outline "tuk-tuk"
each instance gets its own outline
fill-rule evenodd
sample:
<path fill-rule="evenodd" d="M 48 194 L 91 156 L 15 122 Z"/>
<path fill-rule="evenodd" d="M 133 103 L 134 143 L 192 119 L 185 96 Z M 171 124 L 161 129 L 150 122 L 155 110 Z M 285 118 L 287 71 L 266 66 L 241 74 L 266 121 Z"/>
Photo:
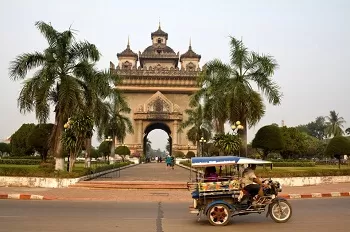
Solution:
<path fill-rule="evenodd" d="M 278 193 L 283 190 L 279 182 L 268 179 L 262 181 L 263 185 L 261 186 L 264 196 L 252 196 L 245 188 L 242 183 L 242 176 L 248 169 L 251 164 L 260 165 L 273 165 L 270 161 L 233 156 L 213 156 L 211 157 L 193 157 L 191 160 L 191 171 L 193 167 L 197 172 L 196 180 L 188 185 L 192 190 L 193 206 L 190 207 L 190 213 L 198 214 L 199 220 L 204 214 L 211 224 L 217 226 L 224 226 L 228 224 L 231 217 L 239 215 L 245 215 L 253 213 L 261 214 L 266 211 L 266 217 L 269 215 L 276 223 L 283 223 L 288 221 L 292 215 L 292 209 L 290 203 L 284 198 L 278 197 Z"/>

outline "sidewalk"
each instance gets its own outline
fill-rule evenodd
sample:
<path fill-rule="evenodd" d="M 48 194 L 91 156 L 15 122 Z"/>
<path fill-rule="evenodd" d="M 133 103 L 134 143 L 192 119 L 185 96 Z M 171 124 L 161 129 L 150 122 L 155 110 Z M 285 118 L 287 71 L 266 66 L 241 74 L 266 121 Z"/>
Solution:
<path fill-rule="evenodd" d="M 124 202 L 141 202 L 145 201 L 150 202 L 192 202 L 190 191 L 184 190 L 141 190 L 133 189 L 135 190 L 117 189 L 91 189 L 69 188 L 52 189 L 46 188 L 2 187 L 0 187 L 0 199 L 22 199 L 57 200 L 97 200 Z M 340 183 L 338 184 L 327 184 L 314 186 L 294 187 L 283 187 L 282 192 L 280 196 L 292 199 L 299 198 L 339 197 L 344 196 L 350 196 L 350 183 Z"/>

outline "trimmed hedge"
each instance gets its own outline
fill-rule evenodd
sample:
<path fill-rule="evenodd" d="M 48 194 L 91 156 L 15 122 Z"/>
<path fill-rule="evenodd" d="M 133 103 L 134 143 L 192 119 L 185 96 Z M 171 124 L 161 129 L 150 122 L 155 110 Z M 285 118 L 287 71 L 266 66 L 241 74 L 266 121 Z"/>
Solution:
<path fill-rule="evenodd" d="M 41 157 L 39 156 L 4 156 L 6 157 L 2 157 L 2 159 L 41 159 Z"/>
<path fill-rule="evenodd" d="M 277 163 L 273 163 L 273 167 L 315 167 L 315 162 L 275 162 Z M 191 165 L 189 161 L 182 161 L 180 164 L 190 167 Z M 269 166 L 269 164 L 266 164 L 266 166 Z"/>
<path fill-rule="evenodd" d="M 273 162 L 273 167 L 315 167 L 315 162 L 275 162 L 274 164 Z"/>
<path fill-rule="evenodd" d="M 330 166 L 315 166 L 310 167 L 306 166 L 294 166 L 295 168 L 289 166 L 284 168 L 283 166 L 277 167 L 275 162 L 272 170 L 268 167 L 265 168 L 267 169 L 259 168 L 256 170 L 256 174 L 261 178 L 272 178 L 295 177 L 303 177 L 326 176 L 343 176 L 350 175 L 350 168 L 346 168 L 342 169 L 333 168 Z M 190 167 L 190 162 L 184 161 L 179 164 L 181 164 Z M 281 162 L 278 164 L 282 165 L 285 164 Z M 304 161 L 300 163 L 305 163 Z M 287 163 L 289 162 L 284 162 Z M 298 162 L 293 162 L 296 163 Z M 295 164 L 298 165 L 300 164 Z"/>
<path fill-rule="evenodd" d="M 38 165 L 42 162 L 41 159 L 0 159 L 0 164 L 4 164 L 19 165 Z"/>
<path fill-rule="evenodd" d="M 95 168 L 88 168 L 76 169 L 71 173 L 64 171 L 54 171 L 54 165 L 47 163 L 44 165 L 39 166 L 21 167 L 12 166 L 6 167 L 0 167 L 0 176 L 13 176 L 36 177 L 43 177 L 66 178 L 75 178 L 87 175 L 104 171 L 112 169 L 129 165 L 132 162 L 122 162 L 114 164 L 102 166 Z"/>
<path fill-rule="evenodd" d="M 345 176 L 350 175 L 350 169 L 327 169 L 321 170 L 323 169 L 314 168 L 316 169 L 300 170 L 295 170 L 297 171 L 289 170 L 278 170 L 274 169 L 270 170 L 266 169 L 267 170 L 258 170 L 256 171 L 256 175 L 261 178 L 273 178 L 294 177 L 306 177 L 327 176 Z"/>

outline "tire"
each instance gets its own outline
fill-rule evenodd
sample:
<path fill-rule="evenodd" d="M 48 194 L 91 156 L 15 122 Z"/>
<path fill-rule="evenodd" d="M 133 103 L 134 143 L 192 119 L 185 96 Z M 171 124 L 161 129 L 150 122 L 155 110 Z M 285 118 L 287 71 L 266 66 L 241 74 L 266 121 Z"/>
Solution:
<path fill-rule="evenodd" d="M 292 214 L 292 208 L 289 202 L 285 200 L 279 200 L 279 202 L 277 201 L 272 202 L 269 206 L 270 208 L 270 217 L 277 223 L 284 223 L 288 221 L 291 218 Z"/>
<path fill-rule="evenodd" d="M 224 204 L 216 204 L 212 206 L 211 206 L 208 211 L 207 214 L 208 219 L 211 225 L 218 226 L 226 226 L 230 221 L 230 210 L 228 206 Z"/>

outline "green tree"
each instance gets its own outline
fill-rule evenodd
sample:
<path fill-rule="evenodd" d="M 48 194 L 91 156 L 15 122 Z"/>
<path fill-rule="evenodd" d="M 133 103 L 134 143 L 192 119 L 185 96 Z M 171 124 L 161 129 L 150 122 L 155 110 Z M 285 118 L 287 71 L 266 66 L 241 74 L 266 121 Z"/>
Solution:
<path fill-rule="evenodd" d="M 87 138 L 91 137 L 93 129 L 93 118 L 87 115 L 78 114 L 78 115 L 71 118 L 69 120 L 64 126 L 66 128 L 62 136 L 62 141 L 65 148 L 68 151 L 70 159 L 69 164 L 69 172 L 72 172 L 77 155 L 81 152 L 83 144 Z"/>
<path fill-rule="evenodd" d="M 340 162 L 341 158 L 345 155 L 350 155 L 350 141 L 348 138 L 341 136 L 336 136 L 332 138 L 328 144 L 326 149 L 325 154 L 330 157 L 335 157 L 339 162 L 339 169 L 340 167 Z"/>
<path fill-rule="evenodd" d="M 330 111 L 330 115 L 325 118 L 327 119 L 326 126 L 327 124 L 326 130 L 326 134 L 328 137 L 335 136 L 339 136 L 344 135 L 343 127 L 346 122 L 343 117 L 339 117 L 339 114 L 334 111 Z"/>
<path fill-rule="evenodd" d="M 99 52 L 94 45 L 86 41 L 81 42 L 75 39 L 74 33 L 71 29 L 61 32 L 57 31 L 49 24 L 42 22 L 36 22 L 35 25 L 47 41 L 48 47 L 42 52 L 25 53 L 16 57 L 11 63 L 10 68 L 10 77 L 14 80 L 26 80 L 18 98 L 18 105 L 22 113 L 35 111 L 36 117 L 40 123 L 45 123 L 49 117 L 50 105 L 54 105 L 55 119 L 55 125 L 51 137 L 51 148 L 56 159 L 56 169 L 60 170 L 64 170 L 63 149 L 61 139 L 63 132 L 64 123 L 79 109 L 84 108 L 85 92 L 87 86 L 84 80 L 85 74 L 89 72 L 93 73 L 94 65 L 100 58 Z M 27 73 L 31 70 L 37 70 L 31 78 L 27 77 Z"/>
<path fill-rule="evenodd" d="M 128 155 L 130 155 L 130 149 L 126 146 L 118 146 L 115 150 L 115 154 L 119 155 L 120 156 L 121 156 L 123 162 L 125 162 L 125 157 Z"/>
<path fill-rule="evenodd" d="M 32 147 L 40 154 L 42 161 L 46 162 L 49 150 L 49 139 L 53 129 L 54 125 L 52 124 L 37 124 L 27 139 L 28 144 Z"/>
<path fill-rule="evenodd" d="M 176 158 L 184 158 L 185 156 L 184 152 L 177 150 L 173 152 L 173 156 Z"/>
<path fill-rule="evenodd" d="M 204 117 L 204 113 L 202 105 L 198 102 L 192 102 L 191 109 L 186 109 L 185 112 L 188 116 L 187 120 L 181 123 L 179 128 L 179 132 L 182 132 L 184 128 L 190 127 L 190 128 L 187 133 L 187 137 L 189 141 L 190 141 L 195 145 L 197 145 L 197 154 L 199 151 L 199 145 L 200 145 L 198 141 L 203 137 L 208 141 L 210 139 L 211 135 L 211 125 L 209 121 Z"/>
<path fill-rule="evenodd" d="M 255 137 L 252 142 L 252 147 L 257 149 L 261 149 L 262 151 L 262 158 L 265 159 L 269 153 L 276 151 L 280 151 L 283 147 L 283 142 L 281 133 L 280 128 L 272 125 L 268 125 L 259 129 L 255 136 Z"/>
<path fill-rule="evenodd" d="M 288 159 L 295 158 L 299 157 L 306 152 L 307 148 L 307 143 L 306 143 L 304 134 L 294 127 L 287 127 L 285 126 L 280 128 L 282 136 L 283 144 L 283 148 L 280 152 L 281 156 L 285 159 Z"/>
<path fill-rule="evenodd" d="M 146 154 L 149 154 L 152 148 L 152 144 L 151 146 L 152 142 L 147 138 L 146 139 Z"/>
<path fill-rule="evenodd" d="M 113 93 L 111 101 L 107 102 L 108 106 L 108 112 L 98 128 L 98 136 L 100 139 L 103 135 L 106 136 L 111 136 L 112 140 L 112 143 L 110 155 L 114 156 L 116 140 L 117 140 L 121 143 L 123 143 L 127 133 L 133 133 L 133 128 L 131 120 L 125 115 L 131 112 L 131 110 L 126 101 L 124 96 L 117 89 Z"/>
<path fill-rule="evenodd" d="M 100 157 L 100 155 L 98 149 L 94 148 L 96 147 L 91 147 L 91 151 L 90 156 L 92 158 L 98 159 L 96 158 Z"/>
<path fill-rule="evenodd" d="M 28 143 L 27 139 L 35 128 L 35 124 L 23 124 L 11 137 L 10 146 L 11 144 L 11 155 L 14 156 L 28 156 L 33 155 L 35 151 L 33 147 Z"/>
<path fill-rule="evenodd" d="M 111 147 L 110 143 L 112 142 L 104 141 L 99 145 L 98 150 L 99 154 L 101 154 L 106 160 L 106 156 L 107 158 L 110 154 L 110 150 L 111 152 L 110 147 Z"/>
<path fill-rule="evenodd" d="M 195 157 L 195 153 L 192 151 L 188 151 L 186 155 L 187 160 L 188 159 L 192 159 L 190 158 Z"/>
<path fill-rule="evenodd" d="M 214 144 L 220 151 L 224 153 L 224 155 L 229 155 L 235 153 L 240 150 L 241 143 L 241 139 L 236 135 L 230 134 L 231 133 L 228 133 L 224 134 L 216 134 L 213 139 L 214 140 Z"/>
<path fill-rule="evenodd" d="M 256 85 L 261 92 L 267 97 L 268 102 L 277 105 L 281 103 L 281 93 L 277 84 L 271 78 L 278 66 L 273 57 L 268 55 L 261 55 L 255 52 L 250 51 L 244 46 L 243 42 L 231 36 L 230 41 L 230 63 L 226 64 L 221 61 L 216 59 L 208 62 L 203 70 L 204 74 L 200 76 L 200 85 L 208 89 L 212 86 L 211 90 L 203 93 L 204 99 L 211 98 L 215 98 L 213 105 L 215 105 L 215 110 L 220 110 L 221 113 L 212 114 L 213 119 L 220 121 L 222 125 L 228 119 L 232 124 L 239 120 L 245 128 L 239 132 L 243 142 L 242 151 L 243 155 L 246 156 L 247 136 L 247 125 L 254 126 L 261 119 L 265 112 L 263 100 L 260 94 L 251 87 Z"/>
<path fill-rule="evenodd" d="M 325 131 L 327 126 L 325 120 L 325 118 L 321 116 L 319 116 L 313 121 L 305 125 L 299 125 L 297 128 L 301 131 L 306 133 L 320 140 L 325 139 L 326 135 L 325 136 Z"/>
<path fill-rule="evenodd" d="M 6 154 L 10 154 L 11 150 L 11 148 L 10 144 L 1 142 L 0 145 L 0 156 L 2 156 Z"/>

